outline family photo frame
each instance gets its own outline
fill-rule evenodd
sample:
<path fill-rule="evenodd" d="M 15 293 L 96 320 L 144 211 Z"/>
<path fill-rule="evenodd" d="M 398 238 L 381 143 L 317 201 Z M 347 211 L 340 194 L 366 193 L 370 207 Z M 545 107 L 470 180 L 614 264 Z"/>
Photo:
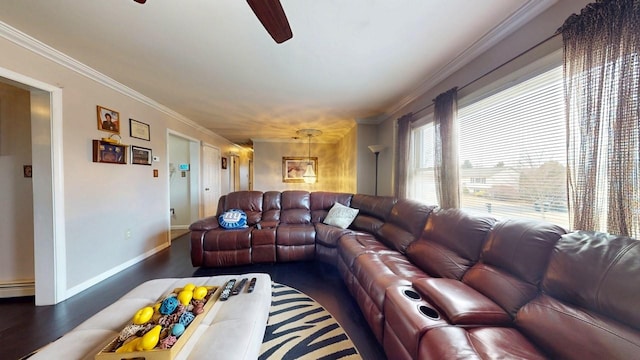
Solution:
<path fill-rule="evenodd" d="M 98 130 L 110 132 L 116 134 L 120 134 L 120 123 L 119 112 L 99 105 L 97 107 L 97 118 Z"/>

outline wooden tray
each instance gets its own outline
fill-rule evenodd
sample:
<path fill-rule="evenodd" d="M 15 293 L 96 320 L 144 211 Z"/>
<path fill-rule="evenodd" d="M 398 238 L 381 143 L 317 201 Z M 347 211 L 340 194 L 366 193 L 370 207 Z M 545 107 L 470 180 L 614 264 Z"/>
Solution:
<path fill-rule="evenodd" d="M 173 360 L 192 335 L 218 299 L 222 291 L 222 287 L 211 286 L 210 288 L 215 290 L 208 300 L 204 307 L 204 312 L 196 316 L 176 342 L 170 349 L 155 349 L 147 351 L 139 351 L 123 353 L 117 353 L 113 351 L 109 351 L 117 341 L 117 337 L 115 338 L 98 353 L 94 358 L 96 360 L 126 360 L 130 359 L 141 360 Z"/>

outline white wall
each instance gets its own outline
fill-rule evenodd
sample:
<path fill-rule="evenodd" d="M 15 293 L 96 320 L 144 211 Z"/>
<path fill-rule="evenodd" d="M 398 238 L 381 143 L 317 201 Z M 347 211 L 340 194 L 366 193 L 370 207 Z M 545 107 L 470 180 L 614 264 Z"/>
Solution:
<path fill-rule="evenodd" d="M 29 294 L 33 295 L 34 268 L 33 255 L 33 200 L 32 179 L 23 177 L 23 165 L 32 165 L 31 156 L 31 134 L 30 95 L 29 91 L 6 84 L 0 82 L 0 205 L 0 250 L 0 284 L 8 287 L 13 284 L 19 283 L 30 288 Z M 27 294 L 7 290 L 7 296 L 18 296 Z"/>
<path fill-rule="evenodd" d="M 84 75 L 75 70 L 75 62 L 68 66 L 38 54 L 0 36 L 0 67 L 3 73 L 16 73 L 62 89 L 62 152 L 64 201 L 64 232 L 59 241 L 64 241 L 66 278 L 65 294 L 59 295 L 64 298 L 83 290 L 110 275 L 168 245 L 169 219 L 169 186 L 166 138 L 167 128 L 209 143 L 227 151 L 235 146 L 224 139 L 171 112 L 143 96 L 99 76 Z M 150 166 L 105 164 L 92 162 L 92 140 L 110 135 L 97 129 L 96 104 L 120 111 L 122 143 L 150 148 L 162 160 Z M 151 141 L 129 138 L 129 117 L 147 123 L 151 128 Z M 14 245 L 1 243 L 0 253 L 11 252 Z M 153 178 L 153 169 L 159 170 L 159 177 Z M 31 258 L 18 260 L 27 264 Z"/>

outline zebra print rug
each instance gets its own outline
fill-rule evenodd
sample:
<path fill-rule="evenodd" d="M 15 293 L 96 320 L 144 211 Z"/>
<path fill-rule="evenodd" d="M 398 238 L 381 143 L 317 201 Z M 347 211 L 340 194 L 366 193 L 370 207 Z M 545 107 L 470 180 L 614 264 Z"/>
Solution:
<path fill-rule="evenodd" d="M 259 359 L 260 360 L 314 359 L 362 359 L 353 343 L 330 313 L 314 300 L 295 289 L 273 282 L 272 287 L 273 291 L 271 308 Z"/>

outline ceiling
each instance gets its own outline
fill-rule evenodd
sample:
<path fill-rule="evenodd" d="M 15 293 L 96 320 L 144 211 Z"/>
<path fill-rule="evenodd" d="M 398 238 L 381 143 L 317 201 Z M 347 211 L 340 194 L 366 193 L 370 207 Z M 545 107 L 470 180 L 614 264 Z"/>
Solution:
<path fill-rule="evenodd" d="M 354 126 L 356 120 L 375 122 L 380 120 L 470 60 L 473 53 L 498 41 L 543 10 L 539 0 L 280 0 L 293 32 L 293 39 L 277 45 L 255 17 L 245 0 L 148 0 L 144 6 L 128 0 L 1 0 L 0 5 L 0 21 L 25 33 L 237 144 L 249 144 L 254 140 L 291 139 L 299 128 L 322 129 L 324 142 L 335 142 Z M 553 1 L 542 1 L 547 8 Z"/>

